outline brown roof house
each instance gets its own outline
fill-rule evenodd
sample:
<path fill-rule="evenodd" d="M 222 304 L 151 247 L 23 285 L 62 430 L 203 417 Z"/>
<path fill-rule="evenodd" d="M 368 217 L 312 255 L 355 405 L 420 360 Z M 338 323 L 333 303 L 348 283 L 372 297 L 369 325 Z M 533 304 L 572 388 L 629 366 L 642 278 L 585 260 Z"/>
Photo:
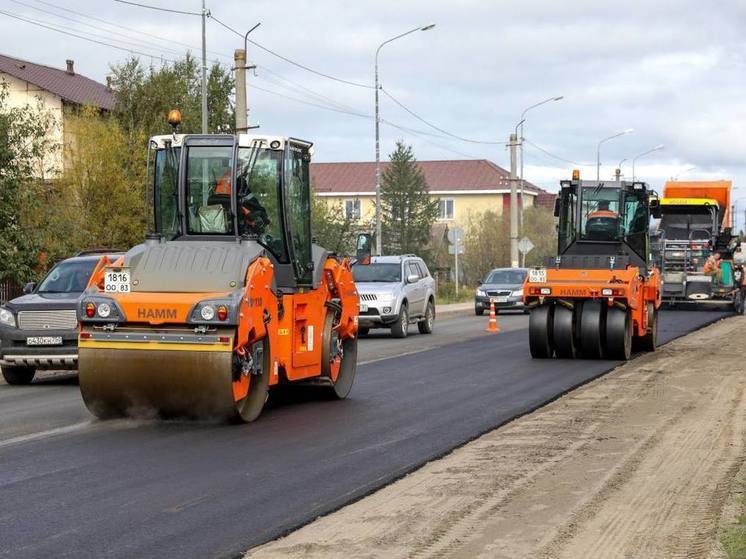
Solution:
<path fill-rule="evenodd" d="M 488 160 L 417 161 L 424 174 L 432 197 L 439 199 L 440 211 L 438 222 L 450 226 L 467 226 L 470 216 L 490 210 L 502 215 L 510 206 L 510 180 L 508 171 Z M 311 174 L 316 196 L 334 203 L 341 203 L 345 215 L 363 221 L 370 221 L 374 219 L 375 181 L 375 162 L 353 162 L 349 163 L 311 163 Z M 548 195 L 553 201 L 553 195 L 526 181 L 524 185 L 524 205 L 529 208 L 539 200 L 542 205 L 548 203 L 544 200 Z M 381 162 L 381 173 L 388 167 L 388 162 Z"/>
<path fill-rule="evenodd" d="M 110 111 L 114 106 L 114 94 L 109 87 L 75 72 L 73 60 L 67 60 L 65 69 L 60 69 L 34 63 L 0 54 L 0 79 L 8 84 L 9 96 L 6 101 L 11 107 L 32 106 L 41 106 L 52 115 L 54 122 L 48 133 L 50 146 L 61 146 L 65 139 L 65 127 L 66 109 L 90 105 L 98 108 L 103 111 Z M 53 178 L 63 170 L 62 149 L 50 150 L 50 160 L 43 162 L 39 171 L 42 178 Z"/>

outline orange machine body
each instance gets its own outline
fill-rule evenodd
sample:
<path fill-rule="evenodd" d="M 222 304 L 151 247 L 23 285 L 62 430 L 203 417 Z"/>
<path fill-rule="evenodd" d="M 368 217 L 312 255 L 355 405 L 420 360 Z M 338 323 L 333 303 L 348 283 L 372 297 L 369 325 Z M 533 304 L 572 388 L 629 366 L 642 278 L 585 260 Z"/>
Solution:
<path fill-rule="evenodd" d="M 523 288 L 524 302 L 529 308 L 548 302 L 571 307 L 586 301 L 599 301 L 610 307 L 620 307 L 630 310 L 635 336 L 644 336 L 648 328 L 648 318 L 647 305 L 651 302 L 656 310 L 661 306 L 660 274 L 657 268 L 653 268 L 648 277 L 643 277 L 637 267 L 629 267 L 623 270 L 568 269 L 546 269 L 546 282 L 532 282 L 528 277 Z"/>
<path fill-rule="evenodd" d="M 230 338 L 216 343 L 230 345 L 233 352 L 239 354 L 253 343 L 266 337 L 269 339 L 270 357 L 269 385 L 273 386 L 285 381 L 298 381 L 322 376 L 324 318 L 329 311 L 325 304 L 335 299 L 341 301 L 341 314 L 335 328 L 340 338 L 356 337 L 359 300 L 348 259 L 329 257 L 325 262 L 323 280 L 317 289 L 300 290 L 296 293 L 278 297 L 273 288 L 273 265 L 267 257 L 260 257 L 249 266 L 241 300 L 239 320 Z M 200 301 L 228 296 L 231 292 L 170 293 L 134 292 L 107 294 L 120 308 L 127 320 L 119 326 L 151 330 L 155 333 L 187 325 L 191 312 Z M 89 285 L 103 294 L 105 269 L 119 267 L 124 263 L 123 257 L 112 263 L 104 255 L 92 274 Z M 236 400 L 245 397 L 249 389 L 248 377 L 242 375 L 234 381 L 233 392 Z M 333 362 L 329 370 L 332 382 L 336 380 L 340 364 Z M 88 342 L 84 335 L 80 341 L 84 348 Z M 159 344 L 158 340 L 153 336 L 152 346 Z M 127 349 L 128 343 L 123 341 L 120 348 Z M 172 348 L 178 350 L 178 343 Z"/>
<path fill-rule="evenodd" d="M 667 181 L 664 186 L 663 193 L 663 198 L 680 198 L 684 199 L 693 198 L 713 199 L 718 202 L 721 214 L 719 218 L 721 229 L 731 227 L 731 217 L 730 213 L 731 205 L 731 199 L 732 181 L 728 180 L 717 180 L 713 181 Z"/>

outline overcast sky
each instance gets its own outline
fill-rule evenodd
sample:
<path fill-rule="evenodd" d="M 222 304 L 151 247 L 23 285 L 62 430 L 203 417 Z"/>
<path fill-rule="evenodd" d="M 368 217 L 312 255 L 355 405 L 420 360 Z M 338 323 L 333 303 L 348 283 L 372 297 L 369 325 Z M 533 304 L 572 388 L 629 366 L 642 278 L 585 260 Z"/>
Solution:
<path fill-rule="evenodd" d="M 266 47 L 322 73 L 369 86 L 373 80 L 374 53 L 380 42 L 415 27 L 435 23 L 434 30 L 414 33 L 382 48 L 380 59 L 381 84 L 414 113 L 451 134 L 476 140 L 500 142 L 496 145 L 462 142 L 430 128 L 382 95 L 382 154 L 389 154 L 397 138 L 413 145 L 418 159 L 487 158 L 507 168 L 509 160 L 504 144 L 525 108 L 551 96 L 565 97 L 528 112 L 525 128 L 525 178 L 552 190 L 576 163 L 585 163 L 583 175 L 594 178 L 597 141 L 618 131 L 633 128 L 634 133 L 606 142 L 601 150 L 602 177 L 609 178 L 617 164 L 662 143 L 666 148 L 638 160 L 635 174 L 658 188 L 666 178 L 733 178 L 742 216 L 746 205 L 746 0 L 694 0 L 605 2 L 597 0 L 503 0 L 207 0 L 213 16 L 242 32 L 261 21 L 252 38 Z M 374 159 L 373 89 L 339 83 L 293 66 L 253 46 L 248 58 L 260 66 L 249 81 L 250 119 L 268 132 L 305 138 L 316 143 L 316 161 L 358 161 Z M 1 11 L 153 55 L 153 64 L 186 51 L 189 44 L 199 56 L 200 17 L 151 10 L 106 0 L 0 0 Z M 72 37 L 0 14 L 0 53 L 63 68 L 66 58 L 74 58 L 77 72 L 103 82 L 110 66 L 128 58 L 127 52 Z M 207 34 L 209 58 L 229 64 L 242 39 L 208 19 Z M 135 0 L 139 3 L 198 12 L 201 0 Z M 277 93 L 316 105 L 331 106 L 354 115 L 300 103 Z M 632 177 L 629 160 L 622 167 L 625 176 Z M 100 19 L 88 19 L 60 7 Z M 418 131 L 395 129 L 391 124 Z"/>

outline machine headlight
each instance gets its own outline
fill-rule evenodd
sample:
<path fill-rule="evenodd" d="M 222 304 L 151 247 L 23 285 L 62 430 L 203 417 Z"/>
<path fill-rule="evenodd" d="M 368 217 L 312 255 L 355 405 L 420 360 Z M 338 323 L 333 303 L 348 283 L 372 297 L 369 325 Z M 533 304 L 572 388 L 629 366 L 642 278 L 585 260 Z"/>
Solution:
<path fill-rule="evenodd" d="M 517 297 L 522 297 L 523 295 L 523 290 L 521 289 L 513 291 L 512 292 L 512 296 Z"/>
<path fill-rule="evenodd" d="M 484 297 L 486 296 L 486 292 L 485 291 L 481 289 L 477 289 L 476 294 L 478 295 L 476 296 Z"/>
<path fill-rule="evenodd" d="M 0 307 L 0 324 L 4 324 L 4 325 L 12 327 L 16 327 L 15 317 L 14 317 L 13 313 L 8 310 L 4 308 Z"/>
<path fill-rule="evenodd" d="M 215 316 L 215 308 L 211 305 L 205 305 L 200 309 L 200 314 L 203 319 L 207 321 L 213 320 Z"/>

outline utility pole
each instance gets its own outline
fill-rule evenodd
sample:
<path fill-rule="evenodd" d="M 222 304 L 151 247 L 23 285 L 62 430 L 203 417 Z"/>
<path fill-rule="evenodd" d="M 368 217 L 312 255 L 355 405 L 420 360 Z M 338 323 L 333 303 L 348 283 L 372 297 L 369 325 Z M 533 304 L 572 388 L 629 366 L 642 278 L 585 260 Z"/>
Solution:
<path fill-rule="evenodd" d="M 517 180 L 517 150 L 518 142 L 516 133 L 511 133 L 509 137 L 510 159 L 510 182 L 511 186 L 510 197 L 510 251 L 511 267 L 517 268 L 519 264 L 518 235 Z"/>
<path fill-rule="evenodd" d="M 246 51 L 242 49 L 235 49 L 234 54 L 235 78 L 236 97 L 235 106 L 235 128 L 236 134 L 246 133 L 248 129 L 246 87 Z"/>
<path fill-rule="evenodd" d="M 207 66 L 206 43 L 206 23 L 207 11 L 205 5 L 205 0 L 202 0 L 202 79 L 201 90 L 202 99 L 201 130 L 203 135 L 208 133 L 207 95 Z"/>
<path fill-rule="evenodd" d="M 376 206 L 375 213 L 375 256 L 382 256 L 382 223 L 380 165 L 380 124 L 379 99 L 378 51 L 377 50 L 375 65 L 375 160 L 376 164 L 375 173 L 375 202 Z"/>

